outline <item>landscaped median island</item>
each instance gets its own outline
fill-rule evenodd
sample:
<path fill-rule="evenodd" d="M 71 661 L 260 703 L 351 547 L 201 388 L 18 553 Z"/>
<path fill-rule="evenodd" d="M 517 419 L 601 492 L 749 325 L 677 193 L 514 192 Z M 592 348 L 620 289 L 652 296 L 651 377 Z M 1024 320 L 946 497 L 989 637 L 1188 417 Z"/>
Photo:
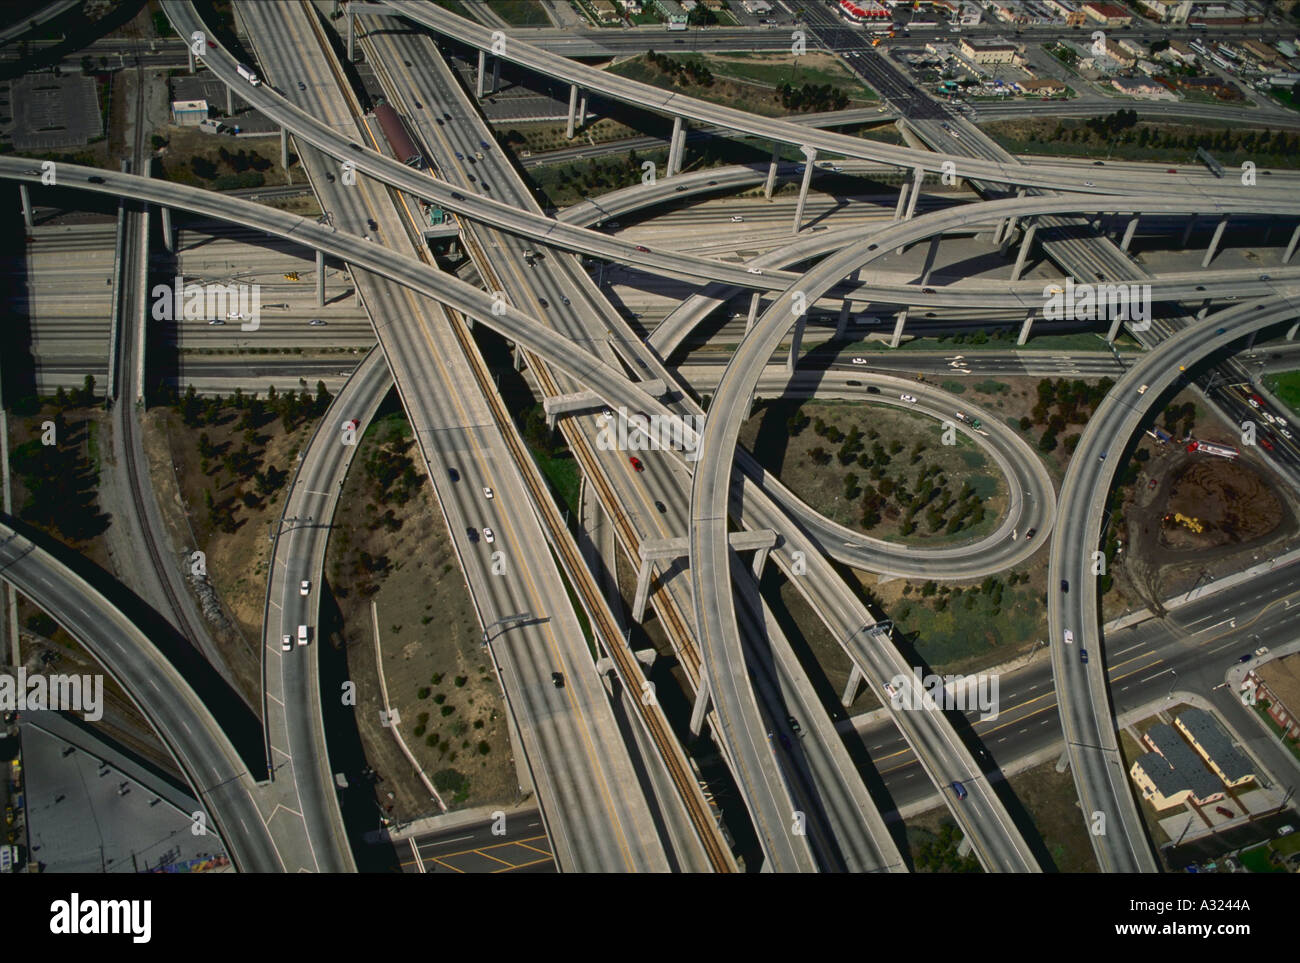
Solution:
<path fill-rule="evenodd" d="M 810 506 L 845 527 L 890 541 L 964 542 L 992 532 L 1007 505 L 1007 487 L 990 458 L 963 432 L 951 433 L 952 445 L 943 444 L 944 424 L 930 416 L 887 404 L 778 400 L 761 403 L 741 433 L 741 443 Z"/>
<path fill-rule="evenodd" d="M 368 765 L 383 777 L 379 801 L 388 818 L 401 821 L 437 814 L 437 807 L 379 715 L 383 707 L 376 662 L 375 619 L 377 614 L 382 670 L 391 708 L 398 712 L 398 730 L 423 772 L 451 809 L 515 800 L 518 785 L 511 750 L 503 701 L 456 555 L 405 415 L 397 410 L 376 419 L 361 439 L 344 485 L 326 556 L 327 587 L 338 607 L 328 614 L 323 607 L 321 639 L 346 651 L 348 679 L 356 684 L 356 721 Z"/>

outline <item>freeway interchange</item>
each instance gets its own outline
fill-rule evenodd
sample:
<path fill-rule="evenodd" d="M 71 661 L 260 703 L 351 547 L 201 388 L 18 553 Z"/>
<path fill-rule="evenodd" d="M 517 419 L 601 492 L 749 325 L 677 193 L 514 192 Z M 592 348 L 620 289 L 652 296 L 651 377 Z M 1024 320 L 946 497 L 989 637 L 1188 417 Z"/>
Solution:
<path fill-rule="evenodd" d="M 847 319 L 854 301 L 897 316 L 895 347 L 911 310 L 983 311 L 1021 323 L 1021 344 L 1056 284 L 1018 276 L 1037 228 L 1120 214 L 1149 231 L 1176 231 L 1188 217 L 1218 221 L 1207 264 L 1229 219 L 1300 220 L 1292 177 L 1280 172 L 1260 187 L 1147 165 L 1096 167 L 1008 156 L 971 136 L 952 154 L 933 128 L 947 112 L 876 63 L 865 74 L 933 149 L 898 147 L 725 107 L 617 77 L 427 4 L 351 3 L 339 23 L 426 152 L 424 165 L 404 163 L 360 99 L 312 4 L 233 4 L 263 77 L 257 84 L 188 1 L 164 0 L 161 9 L 206 69 L 294 139 L 326 219 L 305 218 L 239 197 L 133 174 L 58 163 L 58 185 L 252 228 L 348 265 L 380 344 L 349 380 L 303 453 L 271 549 L 260 648 L 268 777 L 251 778 L 213 717 L 139 628 L 18 532 L 5 528 L 3 577 L 41 604 L 101 659 L 128 693 L 166 686 L 168 711 L 148 715 L 241 870 L 355 871 L 332 779 L 318 668 L 292 645 L 295 627 L 316 624 L 329 526 L 354 449 L 337 444 L 337 421 L 361 435 L 391 385 L 405 408 L 448 530 L 458 533 L 491 522 L 493 551 L 454 545 L 511 717 L 558 869 L 593 872 L 735 871 L 740 868 L 679 737 L 709 729 L 756 841 L 745 870 L 895 872 L 909 869 L 906 840 L 882 795 L 877 767 L 846 747 L 785 626 L 757 587 L 768 560 L 787 579 L 851 667 L 850 691 L 865 684 L 960 831 L 984 871 L 1028 873 L 1052 869 L 1051 858 L 975 729 L 949 709 L 901 705 L 893 679 L 910 677 L 910 652 L 843 574 L 853 569 L 887 579 L 974 581 L 1024 564 L 1050 540 L 1046 609 L 1056 706 L 1084 823 L 1110 827 L 1089 840 L 1102 872 L 1156 872 L 1160 865 L 1121 756 L 1106 669 L 1097 580 L 1088 573 L 1122 457 L 1169 398 L 1246 337 L 1292 329 L 1300 313 L 1300 268 L 1282 267 L 1163 273 L 1149 278 L 1148 297 L 1174 317 L 1201 303 L 1199 321 L 1158 320 L 1146 351 L 1121 368 L 1058 484 L 1034 448 L 996 413 L 937 385 L 887 373 L 799 367 L 798 348 L 814 309 Z M 1006 514 L 987 535 L 951 548 L 928 548 L 856 532 L 803 502 L 739 443 L 755 397 L 853 397 L 947 425 L 984 452 L 1008 486 Z M 443 58 L 448 39 L 478 55 L 480 86 L 490 58 L 571 86 L 570 124 L 579 92 L 675 119 L 666 176 L 575 205 L 555 217 L 546 215 Z M 605 548 L 639 573 L 634 618 L 653 608 L 682 671 L 690 725 L 637 698 L 647 675 L 627 647 L 619 587 L 600 584 L 524 448 L 468 331 L 472 322 L 510 341 L 580 466 L 592 513 L 612 523 Z M 643 245 L 600 229 L 613 218 L 767 183 L 795 172 L 776 162 L 676 172 L 684 124 L 806 150 L 793 232 L 744 262 Z M 864 234 L 860 225 L 803 232 L 802 209 L 818 155 L 837 156 L 848 174 L 896 168 L 906 176 L 895 214 Z M 873 273 L 873 265 L 916 244 L 1014 231 L 1026 227 L 1012 281 L 973 278 L 932 285 Z M 586 271 L 582 256 L 694 286 L 652 333 L 636 330 Z M 631 458 L 602 444 L 603 409 L 639 413 L 671 427 L 682 447 Z M 688 339 L 737 297 L 750 308 L 739 343 L 714 367 L 672 363 Z M 477 271 L 472 281 L 442 269 L 424 242 L 421 201 L 456 214 L 455 236 Z M 1096 263 L 1112 286 L 1138 279 L 1104 236 L 1060 246 L 1062 263 Z M 989 197 L 917 210 L 922 175 L 951 168 Z M 0 156 L 0 176 L 38 191 L 43 172 L 23 157 Z M 820 5 L 812 18 L 829 51 L 859 42 Z M 112 632 L 98 634 L 69 597 L 90 598 Z M 1300 448 L 1283 443 L 1274 460 L 1283 476 L 1300 466 Z M 493 628 L 520 611 L 547 614 L 494 637 Z M 271 799 L 291 799 L 292 820 L 276 815 Z M 1099 655 L 1081 663 L 1062 638 Z M 495 577 L 498 555 L 511 562 L 511 578 Z"/>

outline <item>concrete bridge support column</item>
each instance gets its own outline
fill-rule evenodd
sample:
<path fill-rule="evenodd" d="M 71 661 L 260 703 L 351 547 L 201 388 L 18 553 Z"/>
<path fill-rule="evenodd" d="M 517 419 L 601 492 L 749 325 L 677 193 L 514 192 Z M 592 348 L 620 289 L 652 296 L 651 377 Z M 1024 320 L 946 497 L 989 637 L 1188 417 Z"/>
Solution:
<path fill-rule="evenodd" d="M 317 306 L 323 308 L 325 303 L 325 272 L 324 253 L 320 250 L 316 250 L 316 284 Z"/>
<path fill-rule="evenodd" d="M 806 322 L 806 315 L 801 315 L 794 326 L 790 348 L 786 366 L 787 373 L 793 374 L 797 367 L 797 361 Z"/>
<path fill-rule="evenodd" d="M 644 618 L 645 609 L 648 599 L 649 588 L 653 575 L 653 561 L 649 559 L 642 559 L 639 564 L 636 589 L 633 603 L 632 620 L 640 624 Z"/>
<path fill-rule="evenodd" d="M 196 63 L 195 56 L 191 47 L 187 46 L 187 53 L 188 71 L 190 74 L 194 74 L 196 69 Z"/>
<path fill-rule="evenodd" d="M 894 214 L 893 221 L 897 222 L 902 219 L 902 214 L 906 207 L 909 190 L 909 185 L 905 183 L 900 186 L 899 195 Z"/>
<path fill-rule="evenodd" d="M 574 138 L 575 128 L 576 108 L 578 92 L 577 85 L 571 85 L 570 89 L 569 104 L 566 131 L 566 138 L 570 139 Z"/>
<path fill-rule="evenodd" d="M 494 94 L 498 92 L 500 87 L 501 58 L 498 56 L 493 58 L 493 72 L 491 89 L 491 93 Z"/>
<path fill-rule="evenodd" d="M 793 223 L 792 232 L 796 234 L 799 232 L 811 178 L 815 167 L 816 151 L 809 149 L 806 153 L 806 161 Z"/>
<path fill-rule="evenodd" d="M 681 116 L 676 115 L 670 141 L 667 176 L 675 176 L 681 169 L 684 150 L 685 122 Z"/>
<path fill-rule="evenodd" d="M 1011 276 L 1011 282 L 1019 281 L 1028 253 L 1032 246 L 1038 226 L 1036 222 L 1030 224 L 1022 239 L 1017 257 Z"/>
<path fill-rule="evenodd" d="M 288 150 L 288 139 L 287 128 L 281 127 L 280 134 L 280 152 L 282 169 L 287 172 L 289 167 Z"/>
<path fill-rule="evenodd" d="M 711 697 L 711 687 L 706 673 L 701 679 L 692 711 L 690 726 L 691 735 L 698 737 L 702 728 L 703 722 L 708 710 Z"/>
<path fill-rule="evenodd" d="M 858 665 L 854 662 L 841 699 L 841 704 L 846 708 L 850 706 L 856 698 L 859 687 L 865 678 Z"/>
<path fill-rule="evenodd" d="M 349 63 L 355 62 L 356 58 L 355 51 L 355 16 L 352 10 L 352 5 L 349 3 L 346 14 L 348 22 L 347 51 L 347 59 Z"/>
<path fill-rule="evenodd" d="M 1122 322 L 1121 318 L 1116 318 L 1111 324 L 1106 337 L 1106 341 L 1113 343 L 1119 332 Z"/>
<path fill-rule="evenodd" d="M 477 98 L 482 99 L 485 93 L 486 53 L 481 48 L 478 52 L 478 58 L 476 78 L 476 94 Z"/>
<path fill-rule="evenodd" d="M 588 106 L 588 93 L 584 90 L 579 99 L 578 119 L 577 124 L 580 129 L 584 127 L 586 122 Z"/>
<path fill-rule="evenodd" d="M 772 155 L 764 188 L 764 195 L 766 199 L 771 199 L 778 167 L 780 145 L 775 142 L 773 144 Z"/>
<path fill-rule="evenodd" d="M 514 370 L 518 372 L 522 371 L 524 367 L 524 352 L 522 346 L 515 342 L 513 349 L 513 358 Z"/>
<path fill-rule="evenodd" d="M 1284 265 L 1289 263 L 1296 249 L 1298 240 L 1300 242 L 1300 223 L 1298 223 L 1292 234 L 1282 260 Z"/>
<path fill-rule="evenodd" d="M 842 303 L 839 315 L 837 321 L 835 336 L 837 340 L 845 338 L 847 334 L 849 320 L 851 307 L 851 302 L 846 298 Z"/>
<path fill-rule="evenodd" d="M 19 186 L 21 206 L 22 208 L 25 226 L 30 230 L 33 226 L 33 221 L 32 210 L 28 185 L 20 182 Z"/>
<path fill-rule="evenodd" d="M 1001 245 L 1010 231 L 1014 229 L 1017 219 L 1016 217 L 1002 219 L 998 224 L 992 240 L 995 245 Z M 1020 187 L 1017 191 L 1017 197 L 1023 197 L 1025 193 L 1024 189 Z"/>
<path fill-rule="evenodd" d="M 1208 314 L 1211 304 L 1210 299 L 1205 299 L 1198 311 L 1197 316 L 1197 320 L 1203 320 Z"/>
<path fill-rule="evenodd" d="M 175 253 L 175 239 L 170 208 L 164 206 L 160 208 L 162 232 L 164 245 L 167 251 Z"/>
<path fill-rule="evenodd" d="M 1030 333 L 1034 317 L 1034 313 L 1031 309 L 1027 314 L 1020 331 L 1017 342 L 1018 347 L 1026 344 Z"/>
<path fill-rule="evenodd" d="M 904 221 L 910 220 L 914 216 L 921 192 L 921 189 L 925 175 L 924 169 L 916 168 L 910 190 L 906 210 L 903 216 Z M 896 254 L 902 255 L 905 247 L 901 246 L 896 249 Z"/>
<path fill-rule="evenodd" d="M 1286 340 L 1291 341 L 1295 340 L 1298 330 L 1300 330 L 1300 322 L 1296 323 L 1287 331 Z"/>
<path fill-rule="evenodd" d="M 226 96 L 227 104 L 226 113 L 228 117 L 233 115 L 234 112 L 233 107 L 233 88 L 227 84 L 226 91 Z"/>
<path fill-rule="evenodd" d="M 756 321 L 761 298 L 761 293 L 757 291 L 752 293 L 746 327 L 746 333 L 749 333 Z"/>
<path fill-rule="evenodd" d="M 891 349 L 899 346 L 903 332 L 908 313 L 909 308 L 904 308 L 898 315 L 890 344 Z"/>
<path fill-rule="evenodd" d="M 1180 243 L 1180 248 L 1185 249 L 1189 242 L 1191 234 L 1196 224 L 1197 216 L 1193 214 L 1188 217 Z"/>
<path fill-rule="evenodd" d="M 1206 268 L 1212 262 L 1228 222 L 1228 216 L 1222 216 L 1219 221 L 1212 236 L 1211 241 L 1202 262 L 1201 267 Z"/>
<path fill-rule="evenodd" d="M 1136 214 L 1129 219 L 1120 247 L 1122 251 L 1128 252 L 1132 240 L 1136 232 L 1141 216 Z"/>
<path fill-rule="evenodd" d="M 756 579 L 761 579 L 762 573 L 768 559 L 771 549 L 764 547 L 756 550 L 752 566 L 753 573 Z"/>

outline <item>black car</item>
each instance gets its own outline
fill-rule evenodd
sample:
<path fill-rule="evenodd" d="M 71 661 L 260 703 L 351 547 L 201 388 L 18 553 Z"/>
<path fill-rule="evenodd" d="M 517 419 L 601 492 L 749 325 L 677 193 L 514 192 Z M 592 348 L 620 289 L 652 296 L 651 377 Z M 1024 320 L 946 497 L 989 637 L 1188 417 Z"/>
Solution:
<path fill-rule="evenodd" d="M 1025 540 L 1031 540 L 1036 534 L 1036 528 L 1030 528 L 1027 532 L 1025 536 Z"/>
<path fill-rule="evenodd" d="M 787 716 L 787 722 L 790 728 L 796 735 L 800 735 L 802 731 L 799 723 L 795 717 L 791 716 Z"/>
<path fill-rule="evenodd" d="M 558 672 L 551 672 L 551 678 L 553 685 L 557 688 L 564 688 L 564 677 L 562 673 Z"/>
<path fill-rule="evenodd" d="M 657 510 L 661 513 L 666 513 L 666 507 L 663 502 L 659 500 L 655 500 L 654 504 Z"/>
<path fill-rule="evenodd" d="M 354 142 L 350 142 L 349 145 L 350 148 L 357 151 L 364 151 L 364 148 L 360 145 Z"/>
<path fill-rule="evenodd" d="M 1068 594 L 1069 588 L 1068 580 L 1062 579 L 1060 583 L 1061 591 Z"/>
<path fill-rule="evenodd" d="M 928 287 L 922 287 L 922 294 L 936 294 L 935 289 Z"/>
<path fill-rule="evenodd" d="M 544 308 L 549 308 L 549 303 L 545 297 L 539 297 L 538 300 L 539 304 Z"/>
<path fill-rule="evenodd" d="M 96 175 L 92 175 L 87 178 L 89 183 L 104 184 L 106 180 L 101 176 Z"/>
<path fill-rule="evenodd" d="M 326 178 L 329 183 L 335 183 L 335 178 L 333 174 L 329 172 L 326 172 L 325 175 Z"/>
<path fill-rule="evenodd" d="M 480 537 L 477 529 L 471 527 L 467 527 L 467 536 L 470 541 L 474 543 L 478 542 Z"/>
<path fill-rule="evenodd" d="M 456 468 L 448 467 L 448 473 L 449 477 L 452 482 L 458 482 L 460 478 L 459 473 Z"/>
<path fill-rule="evenodd" d="M 434 119 L 438 126 L 445 126 L 444 122 L 441 118 L 437 118 L 435 117 Z"/>
<path fill-rule="evenodd" d="M 561 299 L 563 304 L 567 306 L 571 305 L 570 299 L 566 296 L 562 295 Z"/>
<path fill-rule="evenodd" d="M 1080 655 L 1080 661 L 1083 665 L 1088 663 L 1088 654 L 1086 649 L 1081 648 L 1079 651 Z"/>
<path fill-rule="evenodd" d="M 880 392 L 879 388 L 873 385 L 866 386 L 866 393 L 879 394 Z"/>
<path fill-rule="evenodd" d="M 443 111 L 443 118 L 447 121 L 452 121 L 453 119 L 452 115 L 448 112 Z"/>
<path fill-rule="evenodd" d="M 457 192 L 452 192 L 451 196 L 454 200 L 461 201 L 465 199 L 463 195 Z"/>

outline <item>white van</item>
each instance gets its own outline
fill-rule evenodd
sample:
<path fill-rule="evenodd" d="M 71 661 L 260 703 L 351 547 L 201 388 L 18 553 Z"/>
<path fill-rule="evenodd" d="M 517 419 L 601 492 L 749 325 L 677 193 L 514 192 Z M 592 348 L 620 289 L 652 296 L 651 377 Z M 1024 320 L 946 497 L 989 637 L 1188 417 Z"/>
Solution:
<path fill-rule="evenodd" d="M 308 627 L 304 624 L 298 625 L 297 636 L 298 645 L 306 645 L 308 642 Z"/>

